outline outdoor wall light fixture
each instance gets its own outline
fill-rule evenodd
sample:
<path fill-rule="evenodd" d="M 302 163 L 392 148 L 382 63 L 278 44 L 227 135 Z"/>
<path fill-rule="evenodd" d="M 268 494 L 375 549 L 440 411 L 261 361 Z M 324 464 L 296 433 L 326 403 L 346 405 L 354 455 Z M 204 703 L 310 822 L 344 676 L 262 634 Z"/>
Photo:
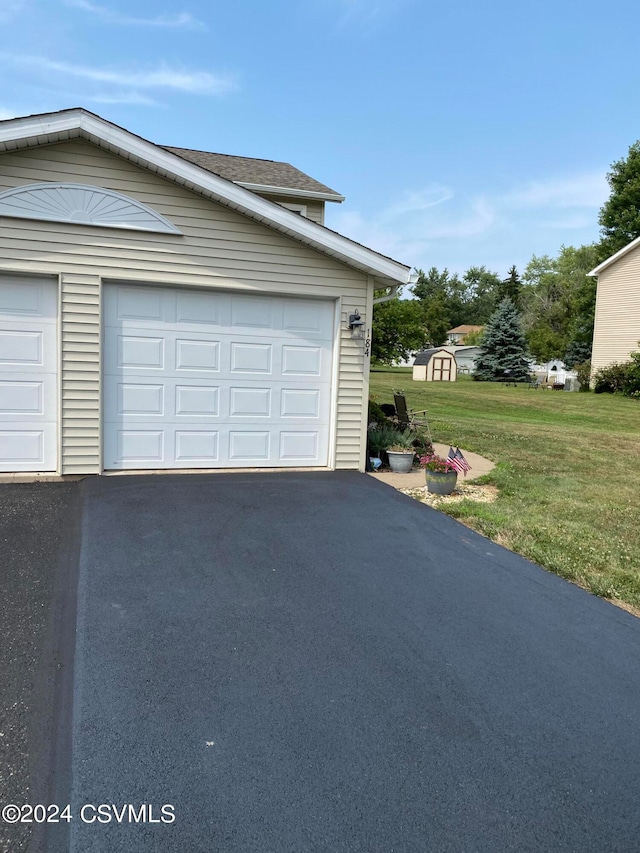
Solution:
<path fill-rule="evenodd" d="M 351 331 L 351 337 L 355 339 L 360 339 L 364 338 L 364 330 L 365 322 L 362 318 L 357 308 L 355 313 L 349 315 L 349 328 Z"/>

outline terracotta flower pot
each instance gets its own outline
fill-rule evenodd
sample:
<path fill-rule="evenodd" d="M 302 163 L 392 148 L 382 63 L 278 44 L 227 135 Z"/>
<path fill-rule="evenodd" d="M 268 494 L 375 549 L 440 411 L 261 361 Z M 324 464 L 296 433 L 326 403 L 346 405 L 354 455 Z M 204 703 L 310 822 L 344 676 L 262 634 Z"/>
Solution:
<path fill-rule="evenodd" d="M 441 495 L 448 495 L 452 493 L 456 486 L 457 482 L 457 471 L 441 472 L 437 472 L 425 470 L 427 488 L 430 493 Z"/>

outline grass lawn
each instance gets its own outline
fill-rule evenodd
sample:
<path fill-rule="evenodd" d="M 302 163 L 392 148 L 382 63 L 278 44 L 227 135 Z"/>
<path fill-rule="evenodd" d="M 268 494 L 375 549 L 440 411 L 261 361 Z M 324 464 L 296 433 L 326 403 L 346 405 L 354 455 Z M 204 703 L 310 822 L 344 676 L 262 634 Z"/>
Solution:
<path fill-rule="evenodd" d="M 392 389 L 404 389 L 410 408 L 428 410 L 433 440 L 479 453 L 496 463 L 496 467 L 483 481 L 497 486 L 500 495 L 494 503 L 476 503 L 468 500 L 440 508 L 504 546 L 577 583 L 594 593 L 632 606 L 640 614 L 640 402 L 619 396 L 506 387 L 500 384 L 475 382 L 464 376 L 454 383 L 413 382 L 410 368 L 372 369 L 371 394 L 378 403 L 393 402 Z"/>

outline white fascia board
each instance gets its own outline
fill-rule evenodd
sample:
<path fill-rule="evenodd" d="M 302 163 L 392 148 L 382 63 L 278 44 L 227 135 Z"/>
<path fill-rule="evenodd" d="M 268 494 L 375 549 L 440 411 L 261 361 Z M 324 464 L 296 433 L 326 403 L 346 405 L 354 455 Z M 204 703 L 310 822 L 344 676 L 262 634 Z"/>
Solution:
<path fill-rule="evenodd" d="M 614 263 L 633 249 L 640 245 L 640 236 L 639 236 L 604 261 L 587 274 L 589 276 L 596 276 L 605 269 Z"/>
<path fill-rule="evenodd" d="M 254 192 L 278 195 L 300 197 L 316 200 L 323 200 L 335 202 L 341 202 L 345 200 L 344 196 L 337 194 L 306 190 L 287 188 L 283 187 L 259 184 L 241 181 L 233 181 L 237 185 Z"/>
<path fill-rule="evenodd" d="M 0 145 L 32 138 L 54 137 L 58 134 L 78 130 L 88 138 L 92 138 L 128 155 L 133 159 L 153 165 L 157 170 L 211 196 L 216 200 L 241 212 L 347 264 L 381 279 L 406 284 L 410 280 L 411 268 L 383 256 L 345 237 L 261 197 L 234 183 L 221 178 L 198 167 L 150 142 L 83 110 L 79 109 L 63 113 L 12 120 L 0 125 Z"/>

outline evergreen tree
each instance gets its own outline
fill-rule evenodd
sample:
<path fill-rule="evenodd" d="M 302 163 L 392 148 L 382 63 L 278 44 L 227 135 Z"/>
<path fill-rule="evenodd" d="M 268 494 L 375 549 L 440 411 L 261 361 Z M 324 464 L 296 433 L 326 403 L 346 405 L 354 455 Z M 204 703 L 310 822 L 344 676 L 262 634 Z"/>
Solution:
<path fill-rule="evenodd" d="M 517 309 L 509 298 L 504 298 L 486 324 L 480 354 L 476 362 L 475 379 L 485 381 L 494 381 L 507 377 L 514 381 L 528 381 L 530 370 L 525 339 Z"/>
<path fill-rule="evenodd" d="M 508 271 L 507 278 L 502 281 L 498 290 L 498 299 L 501 301 L 506 298 L 510 299 L 516 309 L 520 309 L 520 304 L 522 283 L 515 264 Z"/>
<path fill-rule="evenodd" d="M 601 209 L 599 216 L 602 237 L 599 247 L 599 261 L 606 259 L 640 235 L 640 139 L 630 146 L 627 158 L 614 162 L 607 178 L 612 193 Z"/>

